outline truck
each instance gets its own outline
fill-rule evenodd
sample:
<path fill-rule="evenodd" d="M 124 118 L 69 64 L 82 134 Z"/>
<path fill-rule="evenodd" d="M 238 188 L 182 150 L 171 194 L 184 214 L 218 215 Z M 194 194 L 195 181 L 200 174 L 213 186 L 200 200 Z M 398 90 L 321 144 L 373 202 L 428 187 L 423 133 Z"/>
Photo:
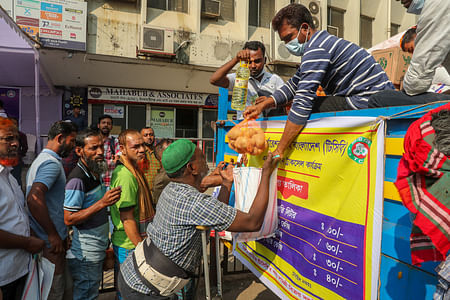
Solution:
<path fill-rule="evenodd" d="M 336 112 L 318 113 L 311 114 L 310 119 L 315 119 L 333 116 L 352 116 L 385 117 L 386 123 L 385 148 L 384 188 L 381 245 L 381 257 L 378 288 L 378 299 L 408 299 L 432 299 L 438 281 L 435 269 L 439 262 L 424 262 L 420 268 L 411 264 L 410 239 L 412 220 L 410 213 L 402 203 L 400 196 L 394 184 L 397 176 L 397 168 L 403 153 L 403 142 L 404 136 L 411 123 L 423 116 L 426 112 L 443 104 L 438 103 L 434 104 L 356 110 Z M 230 103 L 227 89 L 219 88 L 218 119 L 223 121 L 217 121 L 218 129 L 216 133 L 216 161 L 236 162 L 238 154 L 229 147 L 226 141 L 226 134 L 236 123 L 227 120 L 227 114 L 230 110 Z M 268 120 L 286 120 L 287 116 L 270 117 Z"/>

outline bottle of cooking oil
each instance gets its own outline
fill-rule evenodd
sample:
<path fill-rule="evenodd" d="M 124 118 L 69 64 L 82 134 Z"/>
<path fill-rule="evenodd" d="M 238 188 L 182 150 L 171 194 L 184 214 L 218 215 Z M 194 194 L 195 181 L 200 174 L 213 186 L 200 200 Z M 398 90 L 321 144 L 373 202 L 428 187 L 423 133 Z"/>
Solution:
<path fill-rule="evenodd" d="M 240 61 L 240 65 L 237 70 L 235 82 L 232 95 L 231 108 L 235 110 L 241 111 L 245 109 L 247 97 L 248 86 L 248 82 L 250 75 L 250 71 L 247 62 Z"/>

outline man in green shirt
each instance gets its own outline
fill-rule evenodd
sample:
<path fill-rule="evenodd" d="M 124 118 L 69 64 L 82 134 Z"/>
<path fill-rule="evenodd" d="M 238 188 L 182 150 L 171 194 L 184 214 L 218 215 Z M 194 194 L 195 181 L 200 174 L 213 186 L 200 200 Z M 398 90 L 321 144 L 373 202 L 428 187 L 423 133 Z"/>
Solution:
<path fill-rule="evenodd" d="M 139 164 L 145 157 L 145 150 L 144 141 L 140 133 L 135 130 L 125 130 L 119 136 L 119 142 L 120 150 L 122 154 L 112 175 L 111 182 L 111 188 L 120 187 L 122 191 L 120 199 L 111 208 L 111 216 L 114 227 L 112 238 L 112 242 L 116 260 L 115 268 L 115 272 L 118 272 L 119 266 L 134 249 L 137 244 L 145 238 L 146 234 L 146 226 L 151 220 L 154 214 L 154 210 L 149 187 L 142 170 L 139 169 Z"/>

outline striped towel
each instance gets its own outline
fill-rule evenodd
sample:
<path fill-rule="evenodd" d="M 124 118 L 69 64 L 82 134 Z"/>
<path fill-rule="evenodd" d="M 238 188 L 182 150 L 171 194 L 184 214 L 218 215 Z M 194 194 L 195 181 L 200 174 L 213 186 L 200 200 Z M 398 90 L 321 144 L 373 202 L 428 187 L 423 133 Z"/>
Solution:
<path fill-rule="evenodd" d="M 410 240 L 412 263 L 419 266 L 426 261 L 444 261 L 446 254 L 450 249 L 450 158 L 439 151 L 433 145 L 435 132 L 431 124 L 432 114 L 443 109 L 450 109 L 450 103 L 429 112 L 410 126 L 405 136 L 404 143 L 405 152 L 399 164 L 397 180 L 395 184 L 398 189 L 404 205 L 415 215 Z"/>

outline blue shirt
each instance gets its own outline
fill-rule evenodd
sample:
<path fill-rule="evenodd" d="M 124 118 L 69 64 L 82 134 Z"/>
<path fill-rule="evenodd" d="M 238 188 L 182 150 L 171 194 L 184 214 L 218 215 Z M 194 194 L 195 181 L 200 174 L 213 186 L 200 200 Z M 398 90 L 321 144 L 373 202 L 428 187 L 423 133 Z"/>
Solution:
<path fill-rule="evenodd" d="M 85 117 L 86 116 L 80 115 L 77 117 L 73 116 L 75 115 L 71 115 L 66 118 L 68 120 L 69 120 L 77 126 L 78 132 L 80 132 L 86 129 L 87 127 L 87 121 Z"/>
<path fill-rule="evenodd" d="M 107 249 L 109 240 L 109 230 L 107 212 L 107 208 L 105 207 L 82 223 L 73 226 L 74 233 L 71 247 L 71 251 L 77 259 L 91 261 L 102 261 L 105 256 L 105 250 Z M 67 180 L 64 206 L 64 210 L 75 212 L 85 209 L 93 205 L 101 199 L 106 192 L 106 187 L 101 183 L 100 179 L 94 176 L 80 160 L 77 165 L 70 174 Z"/>
<path fill-rule="evenodd" d="M 45 194 L 45 199 L 50 219 L 53 223 L 61 239 L 63 240 L 68 236 L 67 228 L 64 222 L 64 213 L 63 208 L 65 193 L 65 189 L 66 179 L 60 156 L 52 150 L 46 148 L 36 157 L 27 173 L 27 197 L 33 183 L 42 183 L 49 189 Z M 47 246 L 49 246 L 47 233 L 30 213 L 30 226 L 39 238 L 46 241 Z"/>
<path fill-rule="evenodd" d="M 306 44 L 305 52 L 302 58 L 302 62 L 295 75 L 283 86 L 272 95 L 277 105 L 285 103 L 293 99 L 293 103 L 287 119 L 298 125 L 305 124 L 311 113 L 314 101 L 317 97 L 316 92 L 320 84 L 327 95 L 345 97 L 349 105 L 354 109 L 368 108 L 368 97 L 382 90 L 395 90 L 393 85 L 381 67 L 369 53 L 355 44 L 332 35 L 325 31 L 317 31 Z"/>

